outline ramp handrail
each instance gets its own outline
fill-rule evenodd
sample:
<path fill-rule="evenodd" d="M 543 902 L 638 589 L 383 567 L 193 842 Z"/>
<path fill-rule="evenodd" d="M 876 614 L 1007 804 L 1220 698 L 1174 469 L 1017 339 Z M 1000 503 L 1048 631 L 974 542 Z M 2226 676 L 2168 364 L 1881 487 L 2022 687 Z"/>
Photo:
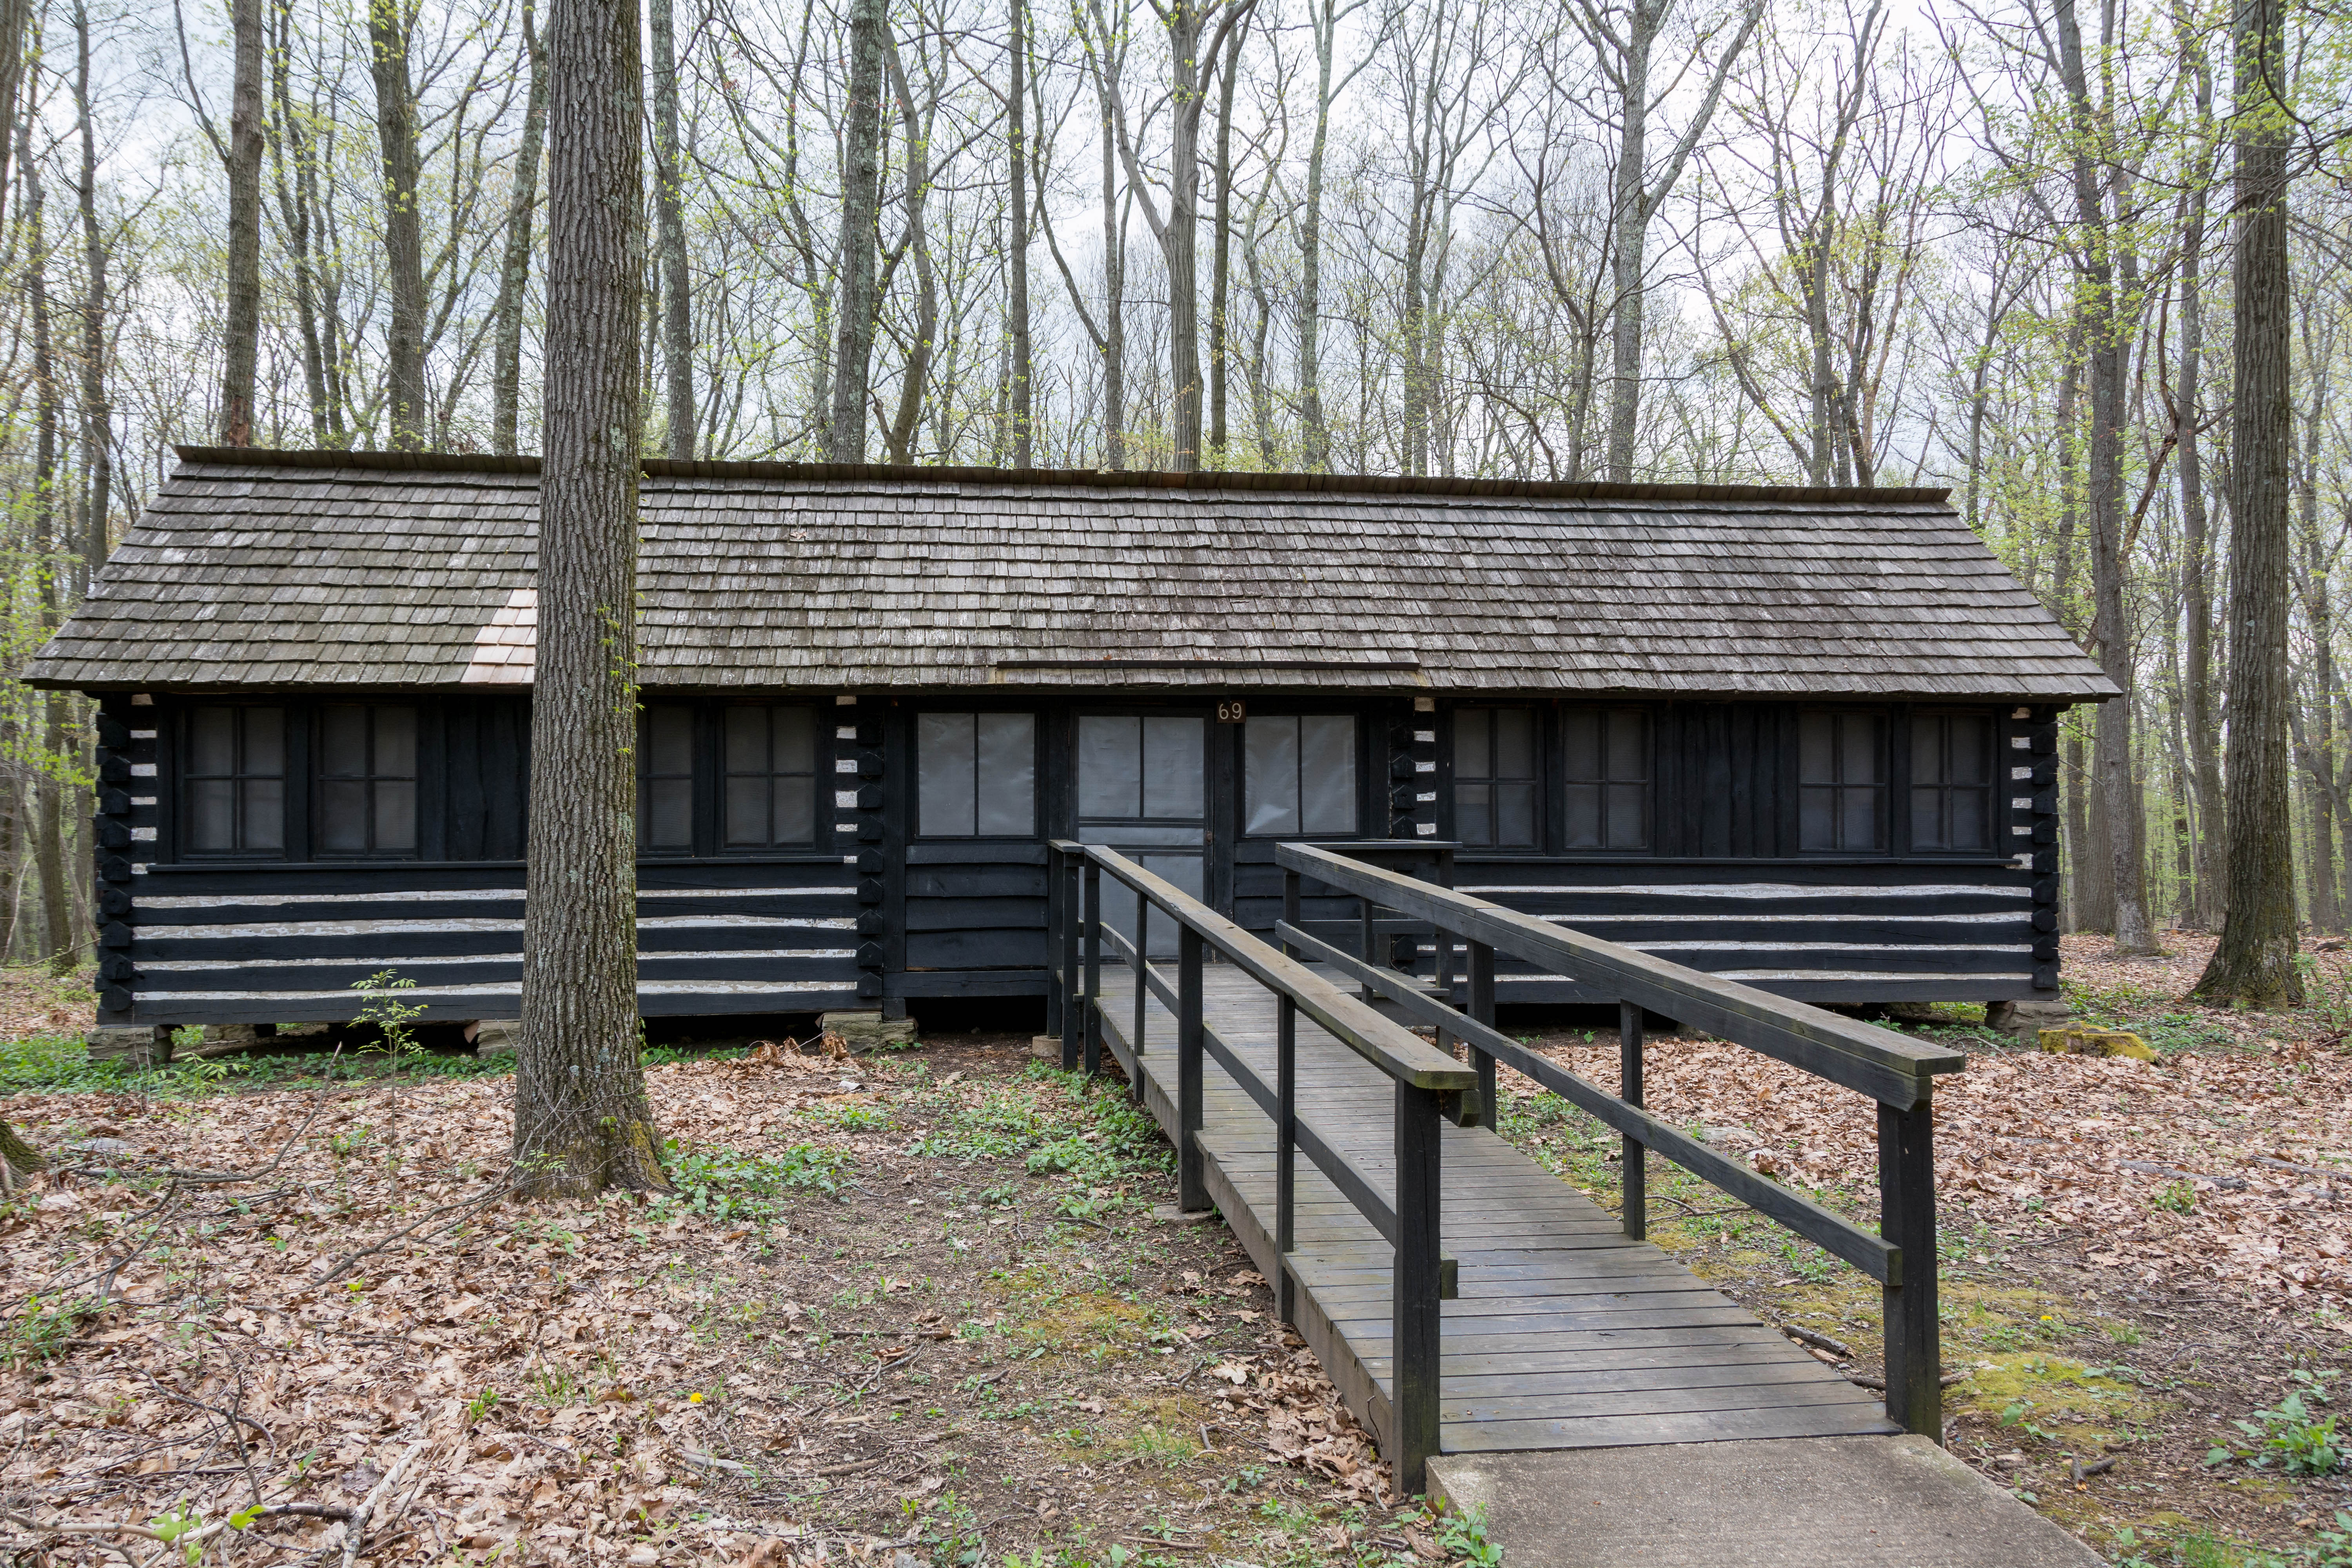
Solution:
<path fill-rule="evenodd" d="M 1440 1116 L 1466 1124 L 1477 1117 L 1475 1070 L 1129 858 L 1106 847 L 1053 841 L 1050 911 L 1056 982 L 1053 1021 L 1060 1026 L 1063 1068 L 1097 1076 L 1105 1044 L 1118 1057 L 1139 1100 L 1149 999 L 1157 996 L 1177 1018 L 1176 1129 L 1180 1207 L 1192 1212 L 1210 1207 L 1201 1140 L 1204 1104 L 1203 1059 L 1213 1057 L 1276 1125 L 1276 1294 L 1282 1321 L 1295 1323 L 1295 1152 L 1304 1152 L 1393 1249 L 1389 1454 L 1404 1493 L 1423 1489 L 1426 1458 L 1437 1450 L 1440 1300 L 1454 1294 L 1456 1272 L 1440 1246 Z M 1389 1194 L 1297 1108 L 1297 1021 L 1301 1013 L 1391 1079 L 1395 1095 L 1393 1187 Z M 1277 1069 L 1272 1085 L 1208 1026 L 1203 1016 L 1203 960 L 1210 952 L 1276 994 Z M 1136 976 L 1135 1012 L 1125 1052 L 1102 1026 L 1101 965 L 1105 947 Z M 1101 879 L 1105 873 L 1137 894 L 1137 930 L 1130 941 L 1102 918 Z M 1150 912 L 1156 909 L 1176 922 L 1179 950 L 1174 981 L 1150 960 Z"/>
<path fill-rule="evenodd" d="M 1941 1442 L 1942 1428 L 1932 1149 L 1932 1079 L 1965 1068 L 1965 1055 L 1730 982 L 1311 844 L 1282 843 L 1275 854 L 1285 873 L 1285 918 L 1275 929 L 1285 944 L 1338 970 L 1410 1016 L 1470 1046 L 1486 1126 L 1494 1127 L 1496 1062 L 1506 1063 L 1619 1131 L 1622 1140 L 1623 1230 L 1638 1240 L 1647 1232 L 1643 1150 L 1656 1152 L 1880 1281 L 1885 1328 L 1885 1402 L 1890 1420 Z M 1644 1011 L 1658 1013 L 1871 1097 L 1878 1102 L 1881 1223 L 1874 1234 L 1699 1142 L 1642 1109 Z M 1620 1009 L 1621 1093 L 1612 1096 L 1496 1029 L 1495 957 L 1498 952 L 1617 998 Z M 1307 879 L 1361 900 L 1362 953 L 1352 955 L 1297 927 L 1301 882 Z M 1434 987 L 1378 961 L 1376 912 L 1385 908 L 1434 933 Z M 1468 1011 L 1452 1006 L 1454 942 L 1466 946 Z"/>

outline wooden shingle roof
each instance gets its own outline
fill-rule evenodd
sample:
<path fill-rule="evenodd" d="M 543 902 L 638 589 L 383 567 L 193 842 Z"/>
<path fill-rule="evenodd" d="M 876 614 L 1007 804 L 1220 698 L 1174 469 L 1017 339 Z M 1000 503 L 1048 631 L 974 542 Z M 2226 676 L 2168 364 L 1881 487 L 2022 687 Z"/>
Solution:
<path fill-rule="evenodd" d="M 1029 688 L 1349 689 L 2098 700 L 2115 689 L 1946 504 L 1944 491 L 1571 485 L 1252 475 L 1099 475 L 894 468 L 649 462 L 642 489 L 641 672 L 647 686 L 673 689 Z M 89 689 L 512 686 L 528 680 L 532 639 L 536 459 L 181 448 L 182 462 L 27 675 L 36 685 Z"/>

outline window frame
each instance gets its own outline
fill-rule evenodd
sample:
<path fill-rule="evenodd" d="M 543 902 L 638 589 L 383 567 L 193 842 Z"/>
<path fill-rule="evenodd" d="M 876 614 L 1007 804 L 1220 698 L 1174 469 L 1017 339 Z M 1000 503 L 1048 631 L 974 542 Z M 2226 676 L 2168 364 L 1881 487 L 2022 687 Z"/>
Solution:
<path fill-rule="evenodd" d="M 906 733 L 908 757 L 906 810 L 908 843 L 1033 843 L 1045 837 L 1047 712 L 1041 707 L 992 707 L 954 705 L 919 707 L 908 716 Z M 1027 718 L 1030 725 L 1029 825 L 1025 833 L 985 833 L 978 831 L 982 779 L 980 766 L 980 720 L 992 717 Z M 932 832 L 925 824 L 923 807 L 924 721 L 929 718 L 967 716 L 973 720 L 972 757 L 972 800 L 974 832 Z"/>
<path fill-rule="evenodd" d="M 1559 703 L 1552 716 L 1558 732 L 1548 751 L 1558 771 L 1553 793 L 1559 800 L 1553 816 L 1560 855 L 1570 857 L 1640 858 L 1656 856 L 1660 836 L 1659 806 L 1660 764 L 1658 715 L 1652 708 L 1630 703 L 1601 703 L 1577 701 Z M 1621 713 L 1635 716 L 1642 723 L 1642 776 L 1637 780 L 1620 780 L 1610 777 L 1610 721 Z M 1609 796 L 1612 786 L 1639 784 L 1643 820 L 1642 842 L 1637 846 L 1611 846 Z M 1591 712 L 1599 721 L 1600 748 L 1599 773 L 1593 777 L 1576 776 L 1570 770 L 1569 753 L 1570 715 Z M 1600 791 L 1599 844 L 1573 845 L 1569 817 L 1571 791 L 1587 785 Z"/>
<path fill-rule="evenodd" d="M 694 754 L 698 771 L 708 762 L 709 784 L 696 787 L 698 854 L 702 853 L 700 824 L 705 798 L 709 801 L 709 833 L 707 857 L 733 858 L 814 852 L 827 833 L 826 812 L 833 803 L 827 788 L 824 761 L 829 752 L 825 710 L 812 702 L 786 700 L 745 700 L 722 702 L 708 709 L 708 743 L 699 735 Z M 728 786 L 735 777 L 766 779 L 770 828 L 775 821 L 775 782 L 806 776 L 809 789 L 809 836 L 787 844 L 773 840 L 756 846 L 730 844 L 728 835 Z M 769 771 L 757 773 L 738 773 L 729 766 L 727 726 L 730 712 L 760 709 L 767 715 Z M 774 771 L 776 710 L 794 709 L 808 715 L 810 732 L 807 773 Z"/>
<path fill-rule="evenodd" d="M 1895 773 L 1903 745 L 1907 746 L 1908 731 L 1898 712 L 1885 706 L 1840 707 L 1811 705 L 1795 708 L 1791 723 L 1789 772 L 1793 816 L 1793 850 L 1800 857 L 1890 858 L 1900 853 L 1898 841 L 1907 847 L 1907 795 L 1904 796 L 1903 826 L 1898 829 L 1895 818 L 1898 787 Z M 1848 784 L 1840 779 L 1822 784 L 1809 783 L 1805 777 L 1804 729 L 1808 717 L 1824 715 L 1833 722 L 1858 718 L 1875 721 L 1876 781 L 1872 784 Z M 1836 835 L 1844 793 L 1875 790 L 1876 843 L 1868 847 L 1807 845 L 1804 840 L 1807 790 L 1831 790 L 1832 837 Z M 1833 731 L 1832 745 L 1838 769 L 1842 772 L 1843 753 L 1835 751 L 1836 738 Z"/>
<path fill-rule="evenodd" d="M 1376 803 L 1367 800 L 1368 786 L 1373 776 L 1370 763 L 1371 750 L 1367 716 L 1357 710 L 1286 706 L 1269 713 L 1249 712 L 1235 729 L 1234 786 L 1237 792 L 1237 838 L 1266 842 L 1360 839 L 1373 836 L 1365 824 L 1385 820 Z M 1349 795 L 1355 826 L 1344 832 L 1309 830 L 1304 825 L 1305 792 L 1303 732 L 1297 752 L 1297 804 L 1302 821 L 1297 832 L 1256 832 L 1249 826 L 1255 799 L 1251 789 L 1248 731 L 1252 722 L 1278 720 L 1338 719 L 1349 725 L 1351 778 Z"/>
<path fill-rule="evenodd" d="M 307 859 L 313 861 L 399 861 L 422 859 L 426 821 L 425 741 L 425 715 L 417 700 L 359 699 L 322 700 L 310 704 L 301 731 L 305 742 L 305 771 L 309 786 Z M 368 773 L 362 774 L 330 774 L 326 770 L 326 710 L 343 707 L 356 708 L 365 715 Z M 327 784 L 361 784 L 364 798 L 363 828 L 368 846 L 362 849 L 324 848 Z M 377 784 L 405 782 L 410 787 L 412 817 L 409 846 L 385 849 L 375 846 Z M 377 714 L 386 709 L 404 709 L 411 714 L 411 772 L 404 775 L 376 773 Z"/>
<path fill-rule="evenodd" d="M 1486 854 L 1544 853 L 1549 816 L 1551 761 L 1545 708 L 1535 703 L 1478 702 L 1456 706 L 1449 716 L 1445 763 L 1454 837 L 1465 851 Z M 1532 788 L 1531 837 L 1526 843 L 1473 843 L 1464 833 L 1463 789 L 1466 785 L 1527 784 Z M 1528 775 L 1506 777 L 1492 770 L 1497 767 L 1498 737 L 1491 715 L 1507 712 L 1527 713 L 1531 728 L 1529 751 L 1531 773 Z M 1473 712 L 1487 714 L 1486 756 L 1487 774 L 1466 778 L 1462 772 L 1461 727 L 1463 717 Z M 1496 819 L 1491 801 L 1488 808 L 1490 826 Z"/>
<path fill-rule="evenodd" d="M 2000 803 L 2002 794 L 2000 712 L 1987 709 L 1958 706 L 1914 709 L 1905 714 L 1898 758 L 1903 771 L 1901 816 L 1904 853 L 1925 857 L 1965 858 L 2000 857 L 2000 847 L 1996 838 L 2001 826 Z M 1927 724 L 1941 728 L 1940 748 L 1948 774 L 1951 752 L 1949 722 L 1956 718 L 1975 719 L 1984 726 L 1982 784 L 1922 784 L 1916 776 L 1916 746 L 1920 725 Z M 1981 845 L 1977 847 L 1919 845 L 1913 831 L 1917 792 L 1930 789 L 1939 794 L 1938 813 L 1948 841 L 1951 837 L 1953 796 L 1961 792 L 1975 792 L 1982 796 Z"/>
<path fill-rule="evenodd" d="M 308 728 L 297 702 L 281 699 L 197 700 L 180 704 L 170 729 L 174 745 L 170 774 L 173 795 L 172 861 L 268 863 L 310 858 L 297 835 L 309 769 L 293 765 L 298 744 L 307 757 Z M 226 778 L 232 782 L 233 816 L 240 837 L 246 815 L 242 786 L 248 782 L 274 778 L 280 787 L 278 844 L 273 847 L 199 848 L 195 845 L 194 811 L 196 783 Z M 226 774 L 195 773 L 192 731 L 198 710 L 218 708 L 240 714 L 235 737 L 238 771 Z M 243 772 L 246 730 L 243 714 L 270 709 L 279 714 L 280 739 L 279 767 L 274 775 Z"/>

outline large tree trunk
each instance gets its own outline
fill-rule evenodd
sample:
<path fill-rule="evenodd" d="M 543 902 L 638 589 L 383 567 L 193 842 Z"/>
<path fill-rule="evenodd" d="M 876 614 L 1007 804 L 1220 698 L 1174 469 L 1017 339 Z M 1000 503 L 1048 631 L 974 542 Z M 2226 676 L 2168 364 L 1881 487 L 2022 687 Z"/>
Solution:
<path fill-rule="evenodd" d="M 1105 468 L 1116 472 L 1125 468 L 1124 335 L 1125 222 L 1117 179 L 1115 119 L 1108 89 L 1102 99 L 1102 212 L 1106 300 L 1103 348 L 1105 387 Z"/>
<path fill-rule="evenodd" d="M 1198 468 L 1202 430 L 1202 388 L 1198 346 L 1197 234 L 1199 169 L 1198 143 L 1202 74 L 1199 59 L 1203 15 L 1195 0 L 1174 0 L 1164 14 L 1172 65 L 1168 216 L 1160 239 L 1168 275 L 1171 414 L 1170 466 L 1177 473 Z"/>
<path fill-rule="evenodd" d="M 650 43 L 653 53 L 653 129 L 662 287 L 662 342 L 666 375 L 667 453 L 674 459 L 691 460 L 695 455 L 698 420 L 694 384 L 689 276 L 680 182 L 678 79 L 673 18 L 673 0 L 650 0 Z"/>
<path fill-rule="evenodd" d="M 2233 393 L 2231 423 L 2230 664 L 2225 714 L 2228 729 L 2228 908 L 2220 941 L 2195 993 L 2213 1003 L 2266 1008 L 2298 1005 L 2304 995 L 2299 970 L 2290 804 L 2288 622 L 2292 599 L 2290 532 L 2291 353 L 2287 215 L 2289 122 L 2268 86 L 2284 71 L 2273 12 L 2249 2 L 2236 15 L 2236 229 L 2233 262 Z"/>
<path fill-rule="evenodd" d="M 635 0 L 554 0 L 550 12 L 549 276 L 542 473 L 520 1046 L 515 1079 L 514 1179 L 526 1193 L 580 1193 L 663 1185 L 658 1137 L 644 1092 L 635 989 L 635 822 L 636 510 L 641 434 L 636 339 L 643 274 L 639 19 Z"/>
<path fill-rule="evenodd" d="M 340 378 L 331 374 L 332 343 L 321 324 L 318 258 L 314 258 L 311 241 L 316 213 L 316 170 L 308 129 L 296 112 L 290 89 L 290 60 L 294 37 L 290 7 L 278 6 L 272 12 L 271 93 L 277 110 L 267 140 L 292 277 L 293 302 L 301 346 L 301 358 L 313 443 L 323 447 L 341 447 L 344 443 L 343 412 L 339 398 Z"/>
<path fill-rule="evenodd" d="M 891 462 L 903 464 L 914 461 L 913 445 L 934 358 L 939 310 L 936 270 L 928 240 L 924 214 L 932 176 L 928 161 L 929 138 L 911 93 L 895 42 L 886 53 L 892 90 L 898 104 L 907 142 L 904 200 L 907 214 L 905 246 L 914 261 L 918 282 L 915 336 L 902 374 L 898 404 L 885 436 Z M 1008 373 L 1007 380 L 1016 384 L 1007 389 L 1017 399 L 1021 377 Z M 1029 467 L 1025 456 L 1016 459 L 1015 467 Z M 1024 416 L 1015 414 L 1008 423 Z"/>
<path fill-rule="evenodd" d="M 1011 0 L 1007 109 L 1007 157 L 1010 234 L 1008 243 L 1010 370 L 1010 416 L 1013 466 L 1022 469 L 1034 466 L 1033 430 L 1032 352 L 1028 275 L 1028 157 L 1024 121 L 1027 55 L 1027 27 L 1024 0 Z M 930 342 L 928 326 L 923 340 L 927 352 Z"/>
<path fill-rule="evenodd" d="M 517 451 L 523 313 L 528 283 L 546 106 L 545 47 L 535 27 L 535 0 L 523 0 L 520 16 L 530 70 L 525 111 L 494 317 L 494 359 L 492 397 L 492 437 L 494 452 L 509 455 Z"/>
<path fill-rule="evenodd" d="M 408 64 L 409 16 L 404 0 L 369 0 L 369 32 L 384 200 L 383 227 L 391 310 L 386 348 L 387 389 L 391 446 L 397 450 L 424 450 L 430 442 L 430 414 L 425 385 L 424 346 L 426 310 L 424 279 L 415 109 Z"/>
<path fill-rule="evenodd" d="M 835 463 L 856 463 L 865 460 L 870 360 L 876 312 L 875 282 L 882 81 L 886 20 L 884 0 L 853 0 L 850 25 L 846 150 L 839 250 L 839 285 L 828 456 Z"/>
<path fill-rule="evenodd" d="M 30 329 L 36 418 L 29 532 L 33 547 L 48 569 L 41 574 L 42 620 L 52 628 L 61 620 L 60 569 L 70 550 L 58 501 L 60 409 L 47 271 L 49 256 L 45 224 L 45 186 L 31 152 L 28 112 L 15 129 L 25 192 L 26 300 Z M 68 786 L 61 775 L 67 743 L 64 695 L 53 693 L 47 696 L 40 756 L 46 765 L 34 784 L 34 851 L 43 918 L 44 953 L 54 972 L 70 971 L 73 943 L 68 897 L 65 882 L 64 805 Z"/>
<path fill-rule="evenodd" d="M 77 42 L 77 68 L 74 90 L 80 153 L 78 203 L 82 229 L 85 271 L 80 346 L 81 465 L 87 497 L 81 542 L 85 584 L 103 565 L 109 553 L 112 479 L 111 410 L 107 397 L 109 256 L 97 212 L 97 148 L 90 90 L 90 31 L 87 7 L 78 0 L 73 13 Z"/>
<path fill-rule="evenodd" d="M 5 1121 L 0 1121 L 0 1189 L 13 1189 L 16 1185 L 46 1169 L 46 1159 L 26 1142 L 14 1128 Z"/>
<path fill-rule="evenodd" d="M 234 58 L 231 126 L 227 157 L 228 195 L 227 294 L 224 327 L 224 354 L 219 417 L 220 440 L 226 446 L 245 447 L 252 444 L 259 322 L 260 284 L 260 179 L 263 142 L 264 38 L 261 0 L 232 0 Z"/>

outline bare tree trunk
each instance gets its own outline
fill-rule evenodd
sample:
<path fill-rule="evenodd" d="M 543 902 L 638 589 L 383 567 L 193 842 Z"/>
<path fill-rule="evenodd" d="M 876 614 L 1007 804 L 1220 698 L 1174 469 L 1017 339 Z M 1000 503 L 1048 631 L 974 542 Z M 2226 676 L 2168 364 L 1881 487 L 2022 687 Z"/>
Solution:
<path fill-rule="evenodd" d="M 1028 279 L 1028 150 L 1025 140 L 1026 74 L 1028 42 L 1024 0 L 1011 0 L 1007 148 L 1010 234 L 1008 242 L 1010 367 L 1010 414 L 1013 466 L 1024 469 L 1034 466 L 1031 323 Z"/>
<path fill-rule="evenodd" d="M 888 76 L 899 108 L 907 142 L 904 200 L 907 211 L 904 247 L 913 257 L 918 280 L 916 331 L 902 374 L 898 405 L 885 437 L 892 463 L 909 463 L 935 352 L 939 313 L 937 279 L 925 224 L 925 211 L 930 183 L 928 135 L 912 96 L 895 42 L 887 49 Z M 1014 466 L 1029 467 L 1024 457 Z"/>
<path fill-rule="evenodd" d="M 1102 89 L 1102 213 L 1106 300 L 1103 350 L 1105 384 L 1105 468 L 1118 472 L 1125 468 L 1124 352 L 1125 217 L 1120 205 L 1117 176 L 1115 122 L 1108 88 Z"/>
<path fill-rule="evenodd" d="M 398 450 L 423 450 L 429 445 L 429 412 L 423 373 L 425 313 L 415 111 L 408 64 L 409 16 L 405 0 L 369 0 L 369 33 L 385 208 L 383 218 L 391 314 L 386 347 L 387 393 L 391 447 Z"/>
<path fill-rule="evenodd" d="M 263 96 L 264 41 L 261 0 L 233 0 L 234 67 L 230 139 L 227 153 L 228 200 L 227 294 L 224 325 L 224 364 L 219 413 L 220 443 L 235 447 L 252 445 L 260 305 L 260 175 L 263 149 Z"/>
<path fill-rule="evenodd" d="M 641 1189 L 663 1186 L 658 1134 L 644 1094 L 635 985 L 635 559 L 641 430 L 636 339 L 644 268 L 639 16 L 635 0 L 554 0 L 550 11 L 549 278 L 543 402 L 546 434 L 539 537 L 539 623 L 532 710 L 527 901 L 513 1146 L 516 1180 L 526 1192 L 588 1194 L 611 1186 Z"/>
<path fill-rule="evenodd" d="M 1318 68 L 1316 111 L 1305 177 L 1306 197 L 1298 231 L 1301 283 L 1297 326 L 1299 400 L 1302 440 L 1301 467 L 1307 472 L 1326 472 L 1330 462 L 1330 437 L 1320 386 L 1320 330 L 1322 309 L 1321 226 L 1338 23 L 1356 6 L 1338 7 L 1334 0 L 1316 0 L 1309 12 Z"/>
<path fill-rule="evenodd" d="M 695 455 L 698 419 L 693 376 L 693 342 L 690 315 L 690 286 L 680 183 L 678 83 L 672 0 L 649 0 L 650 44 L 653 54 L 653 140 L 663 302 L 662 342 L 667 384 L 667 454 L 674 459 L 691 460 Z"/>
<path fill-rule="evenodd" d="M 1219 92 L 1213 172 L 1215 184 L 1209 333 L 1209 427 L 1207 438 L 1212 468 L 1225 467 L 1229 352 L 1229 310 L 1231 296 L 1231 251 L 1232 123 L 1237 76 L 1245 26 L 1237 26 L 1228 34 Z"/>
<path fill-rule="evenodd" d="M 2292 598 L 2289 512 L 2291 329 L 2287 205 L 2289 121 L 2270 89 L 2284 69 L 2273 11 L 2247 0 L 2236 15 L 2236 231 L 2232 268 L 2234 355 L 2231 459 L 2230 662 L 2225 716 L 2228 727 L 2228 910 L 2219 943 L 2195 993 L 2215 1003 L 2268 1008 L 2301 1004 L 2290 805 L 2288 621 Z"/>
<path fill-rule="evenodd" d="M 78 202 L 83 237 L 85 274 L 80 339 L 81 467 L 88 495 L 81 544 L 86 584 L 103 565 L 109 554 L 112 479 L 111 409 L 107 397 L 109 256 L 97 213 L 97 151 L 90 92 L 90 32 L 87 5 L 77 0 L 73 16 L 78 47 L 74 92 L 80 154 Z"/>
<path fill-rule="evenodd" d="M 2201 258 L 2208 213 L 2208 188 L 2202 171 L 2193 176 L 2182 240 L 2179 384 L 2177 392 L 2178 464 L 2184 532 L 2182 571 L 2185 730 L 2198 821 L 2190 924 L 2200 930 L 2213 930 L 2223 916 L 2225 812 L 2220 761 L 2219 728 L 2214 712 L 2211 634 L 2215 616 L 2208 580 L 2211 561 L 2210 527 L 2202 468 L 2201 384 L 2203 330 Z M 2210 114 L 2210 81 L 2201 66 L 2197 70 L 2196 95 L 2200 123 Z"/>
<path fill-rule="evenodd" d="M 340 447 L 343 441 L 342 410 L 332 389 L 329 371 L 329 345 L 321 327 L 316 258 L 312 247 L 313 226 L 319 216 L 315 196 L 316 170 L 309 132 L 295 110 L 290 86 L 290 58 L 294 36 L 289 6 L 273 10 L 274 27 L 269 52 L 272 98 L 277 109 L 265 132 L 292 276 L 292 290 L 313 444 L 322 447 Z"/>
<path fill-rule="evenodd" d="M 884 0 L 852 0 L 845 182 L 840 234 L 835 355 L 833 374 L 829 460 L 841 464 L 864 461 L 870 360 L 876 312 L 875 272 L 882 81 L 886 21 Z"/>
<path fill-rule="evenodd" d="M 65 803 L 71 785 L 54 773 L 42 780 L 37 843 L 38 867 L 48 966 L 52 973 L 61 975 L 72 973 L 79 945 L 73 925 L 66 868 Z M 44 750 L 51 768 L 63 768 L 70 743 L 66 696 L 53 691 L 46 697 Z"/>
<path fill-rule="evenodd" d="M 45 1157 L 28 1144 L 14 1128 L 4 1121 L 0 1121 L 0 1175 L 5 1175 L 5 1181 L 0 1186 L 12 1187 L 17 1183 L 38 1173 L 47 1168 Z"/>
<path fill-rule="evenodd" d="M 494 362 L 492 396 L 493 451 L 510 455 L 517 451 L 522 331 L 546 110 L 545 48 L 535 26 L 535 0 L 522 0 L 520 17 L 530 79 L 494 318 Z"/>

